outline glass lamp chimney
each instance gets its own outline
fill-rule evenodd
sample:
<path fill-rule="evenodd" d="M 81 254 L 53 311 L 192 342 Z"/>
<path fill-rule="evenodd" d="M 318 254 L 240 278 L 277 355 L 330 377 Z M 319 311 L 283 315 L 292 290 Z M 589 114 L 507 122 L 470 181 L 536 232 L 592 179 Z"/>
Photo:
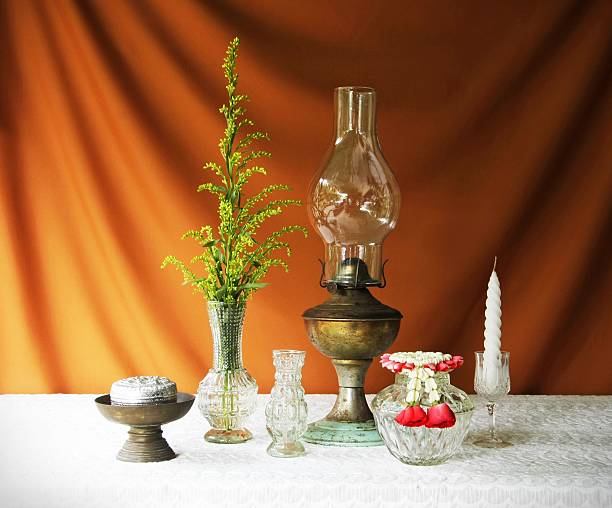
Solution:
<path fill-rule="evenodd" d="M 374 89 L 365 87 L 340 87 L 335 89 L 335 119 L 334 140 L 322 167 L 312 180 L 308 196 L 308 210 L 312 224 L 325 243 L 325 265 L 324 282 L 348 288 L 382 285 L 382 246 L 385 239 L 395 227 L 399 215 L 401 198 L 399 186 L 382 153 L 376 131 L 376 97 Z"/>

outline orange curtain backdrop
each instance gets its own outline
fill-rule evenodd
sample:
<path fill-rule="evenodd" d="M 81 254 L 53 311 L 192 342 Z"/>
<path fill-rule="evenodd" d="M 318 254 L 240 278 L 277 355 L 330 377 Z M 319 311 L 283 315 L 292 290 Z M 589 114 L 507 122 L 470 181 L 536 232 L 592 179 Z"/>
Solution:
<path fill-rule="evenodd" d="M 136 374 L 160 374 L 176 379 L 181 389 L 193 392 L 211 364 L 211 343 L 204 301 L 183 286 L 174 270 L 159 270 L 166 253 L 188 258 L 197 252 L 197 245 L 178 239 L 182 231 L 216 221 L 215 203 L 194 189 L 209 176 L 200 167 L 215 156 L 224 121 L 217 111 L 225 96 L 220 65 L 228 40 L 240 35 L 240 89 L 251 96 L 249 115 L 272 136 L 269 177 L 256 183 L 289 183 L 301 199 L 332 138 L 332 88 L 341 85 L 369 85 L 378 89 L 379 139 L 402 188 L 403 203 L 398 228 L 385 242 L 389 287 L 375 294 L 405 316 L 393 350 L 439 350 L 465 355 L 467 364 L 453 375 L 458 385 L 471 390 L 474 350 L 481 349 L 486 286 L 495 254 L 502 286 L 504 348 L 511 351 L 513 393 L 612 393 L 612 321 L 612 3 L 608 1 L 258 2 L 4 0 L 0 5 L 0 392 L 104 392 L 115 379 Z M 272 273 L 269 287 L 258 292 L 249 304 L 245 334 L 245 362 L 265 393 L 273 384 L 272 348 L 291 347 L 308 351 L 303 383 L 308 392 L 332 392 L 337 387 L 332 365 L 306 339 L 300 313 L 327 297 L 317 284 L 323 244 L 314 233 L 307 239 L 295 238 L 290 274 Z M 375 392 L 392 380 L 390 375 L 374 364 L 366 388 Z M 308 223 L 305 209 L 292 210 L 281 223 Z"/>

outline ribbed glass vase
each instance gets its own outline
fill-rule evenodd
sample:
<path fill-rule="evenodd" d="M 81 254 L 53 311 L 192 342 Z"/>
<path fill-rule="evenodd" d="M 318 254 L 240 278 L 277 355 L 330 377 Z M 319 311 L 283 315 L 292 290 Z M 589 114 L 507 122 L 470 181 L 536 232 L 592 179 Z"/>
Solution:
<path fill-rule="evenodd" d="M 434 378 L 440 395 L 440 403 L 447 403 L 455 415 L 456 421 L 453 426 L 445 428 L 410 427 L 401 425 L 395 421 L 396 416 L 406 407 L 409 377 L 406 373 L 396 374 L 395 383 L 379 392 L 372 402 L 372 408 L 378 431 L 390 453 L 402 462 L 413 465 L 435 465 L 446 461 L 458 450 L 467 434 L 474 407 L 473 403 L 466 393 L 450 384 L 450 375 L 445 372 L 437 372 Z M 422 404 L 423 408 L 427 408 L 427 404 Z"/>
<path fill-rule="evenodd" d="M 255 381 L 243 366 L 242 355 L 242 340 L 243 326 L 246 309 L 246 304 L 229 304 L 221 302 L 208 301 L 209 320 L 213 338 L 214 351 L 213 366 L 198 386 L 198 406 L 202 414 L 213 428 L 204 435 L 208 442 L 227 444 L 240 443 L 248 440 L 253 436 L 243 425 L 255 409 L 258 387 Z"/>

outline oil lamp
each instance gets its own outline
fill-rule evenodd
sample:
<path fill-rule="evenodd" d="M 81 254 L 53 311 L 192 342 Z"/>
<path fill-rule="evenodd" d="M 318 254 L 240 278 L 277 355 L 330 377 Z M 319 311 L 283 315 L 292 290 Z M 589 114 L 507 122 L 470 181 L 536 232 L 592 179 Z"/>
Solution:
<path fill-rule="evenodd" d="M 308 208 L 311 222 L 325 243 L 325 254 L 320 283 L 331 295 L 327 301 L 304 312 L 303 316 L 309 338 L 318 350 L 332 359 L 339 380 L 339 390 L 335 404 L 326 417 L 310 425 L 303 439 L 311 443 L 340 446 L 373 446 L 382 444 L 364 394 L 365 375 L 374 357 L 385 351 L 396 338 L 402 316 L 400 312 L 382 303 L 371 295 L 368 287 L 384 287 L 386 283 L 382 258 L 383 241 L 396 225 L 400 207 L 400 193 L 398 184 L 382 154 L 376 132 L 375 117 L 375 90 L 364 87 L 340 87 L 335 89 L 335 127 L 334 142 L 321 169 L 311 181 L 308 198 Z"/>

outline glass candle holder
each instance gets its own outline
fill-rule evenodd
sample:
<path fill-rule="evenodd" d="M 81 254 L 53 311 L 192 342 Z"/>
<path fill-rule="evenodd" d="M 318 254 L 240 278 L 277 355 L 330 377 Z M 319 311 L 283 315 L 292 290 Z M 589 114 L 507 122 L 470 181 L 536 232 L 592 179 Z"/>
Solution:
<path fill-rule="evenodd" d="M 474 445 L 486 448 L 501 448 L 511 446 L 511 443 L 505 441 L 497 435 L 495 413 L 495 409 L 498 401 L 507 395 L 510 390 L 510 380 L 509 369 L 510 353 L 505 351 L 501 351 L 499 363 L 493 372 L 486 372 L 492 367 L 485 364 L 484 352 L 480 351 L 475 353 L 476 366 L 475 371 L 474 384 L 475 392 L 486 400 L 486 405 L 489 416 L 489 432 L 486 438 L 475 440 Z"/>
<path fill-rule="evenodd" d="M 305 454 L 305 449 L 300 439 L 307 427 L 307 407 L 304 397 L 304 391 L 301 385 L 301 372 L 305 359 L 305 352 L 294 350 L 273 350 L 273 361 L 275 368 L 275 383 L 271 391 L 270 398 L 265 410 L 267 429 L 273 440 L 266 452 L 274 457 L 295 457 Z"/>

